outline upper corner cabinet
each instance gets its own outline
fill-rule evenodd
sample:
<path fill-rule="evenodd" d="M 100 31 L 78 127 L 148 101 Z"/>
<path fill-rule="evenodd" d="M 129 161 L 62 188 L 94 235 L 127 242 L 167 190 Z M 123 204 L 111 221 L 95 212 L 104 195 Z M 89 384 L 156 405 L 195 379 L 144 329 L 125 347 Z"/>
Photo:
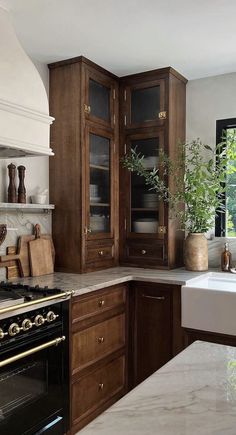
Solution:
<path fill-rule="evenodd" d="M 160 176 L 164 178 L 163 170 L 159 164 L 159 154 L 162 149 L 171 159 L 175 159 L 178 151 L 178 143 L 185 140 L 186 98 L 186 84 L 187 80 L 172 68 L 165 68 L 124 77 L 120 81 L 120 158 L 134 149 L 144 157 L 143 163 L 148 171 L 156 167 Z M 142 177 L 130 172 L 121 165 L 120 170 L 120 215 L 120 261 L 122 265 L 161 268 L 172 268 L 182 265 L 183 233 L 179 228 L 178 221 L 171 218 L 167 205 L 158 199 L 158 195 L 148 189 Z M 170 177 L 167 181 L 170 189 L 174 193 L 175 185 L 174 178 Z"/>
<path fill-rule="evenodd" d="M 140 82 L 140 75 L 135 75 L 134 76 L 130 76 L 121 79 L 121 87 L 120 98 L 122 110 L 122 117 L 121 121 L 127 129 L 157 126 L 163 124 L 163 120 L 167 119 L 167 107 L 168 103 L 166 91 L 167 84 L 165 78 L 151 78 L 151 80 L 145 78 Z"/>
<path fill-rule="evenodd" d="M 115 76 L 82 56 L 76 58 L 59 62 L 49 65 L 50 73 L 50 112 L 54 114 L 55 122 L 51 131 L 51 142 L 56 155 L 50 160 L 50 195 L 56 205 L 52 223 L 56 252 L 60 253 L 56 259 L 56 270 L 79 273 L 115 266 L 118 260 L 118 169 L 119 163 L 118 130 L 118 80 Z"/>

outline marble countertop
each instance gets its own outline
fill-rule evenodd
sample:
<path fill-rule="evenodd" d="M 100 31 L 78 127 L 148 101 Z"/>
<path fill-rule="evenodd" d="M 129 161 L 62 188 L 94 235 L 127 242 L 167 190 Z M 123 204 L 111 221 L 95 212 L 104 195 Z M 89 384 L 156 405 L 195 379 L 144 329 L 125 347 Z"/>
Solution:
<path fill-rule="evenodd" d="M 121 267 L 117 267 L 100 271 L 83 274 L 60 273 L 56 273 L 39 277 L 20 279 L 16 280 L 33 286 L 37 285 L 42 286 L 47 286 L 52 288 L 56 287 L 62 289 L 63 291 L 74 290 L 76 295 L 80 295 L 109 286 L 134 280 L 149 282 L 165 283 L 183 285 L 193 278 L 201 275 L 203 273 L 187 271 L 183 268 L 171 270 L 161 270 Z"/>
<path fill-rule="evenodd" d="M 85 428 L 79 432 L 79 435 L 151 435 L 155 434 L 162 435 L 236 435 L 236 348 L 227 346 L 197 341 L 182 352 L 97 418 Z"/>

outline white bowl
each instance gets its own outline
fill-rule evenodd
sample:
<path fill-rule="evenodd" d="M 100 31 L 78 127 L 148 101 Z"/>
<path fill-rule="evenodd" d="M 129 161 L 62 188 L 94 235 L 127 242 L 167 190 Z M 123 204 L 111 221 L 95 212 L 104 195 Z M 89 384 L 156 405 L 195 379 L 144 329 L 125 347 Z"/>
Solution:
<path fill-rule="evenodd" d="M 34 204 L 44 204 L 46 203 L 47 195 L 45 194 L 35 194 L 37 195 L 32 195 L 31 198 L 31 202 Z"/>
<path fill-rule="evenodd" d="M 137 233 L 157 233 L 158 229 L 158 221 L 153 219 L 149 219 L 148 218 L 144 219 L 141 219 L 134 221 L 133 226 L 134 224 L 134 231 Z"/>

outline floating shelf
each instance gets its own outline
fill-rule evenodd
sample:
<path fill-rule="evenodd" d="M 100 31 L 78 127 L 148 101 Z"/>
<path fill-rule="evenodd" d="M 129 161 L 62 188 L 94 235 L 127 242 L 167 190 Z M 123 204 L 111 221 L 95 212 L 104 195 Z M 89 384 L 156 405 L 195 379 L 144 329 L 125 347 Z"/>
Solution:
<path fill-rule="evenodd" d="M 38 211 L 42 210 L 43 212 L 47 212 L 50 210 L 51 210 L 55 209 L 55 205 L 51 204 L 35 204 L 27 203 L 29 204 L 13 203 L 1 203 L 0 201 L 0 211 L 13 210 L 18 210 L 22 212 L 27 211 Z"/>

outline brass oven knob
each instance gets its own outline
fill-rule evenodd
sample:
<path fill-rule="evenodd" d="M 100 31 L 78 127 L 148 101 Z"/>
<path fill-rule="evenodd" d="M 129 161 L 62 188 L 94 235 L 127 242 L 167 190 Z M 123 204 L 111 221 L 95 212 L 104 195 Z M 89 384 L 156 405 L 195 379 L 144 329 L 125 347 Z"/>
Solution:
<path fill-rule="evenodd" d="M 8 333 L 4 333 L 3 329 L 1 327 L 0 330 L 0 339 L 3 339 L 5 335 L 8 335 Z"/>
<path fill-rule="evenodd" d="M 37 315 L 34 320 L 35 325 L 38 327 L 42 326 L 44 324 L 45 320 L 43 316 L 41 315 Z"/>
<path fill-rule="evenodd" d="M 47 323 L 48 321 L 49 323 L 54 321 L 58 316 L 59 315 L 56 315 L 53 311 L 49 311 L 46 316 Z"/>
<path fill-rule="evenodd" d="M 22 323 L 22 327 L 23 331 L 27 331 L 32 328 L 33 324 L 32 324 L 31 320 L 26 318 L 27 319 L 24 319 Z"/>
<path fill-rule="evenodd" d="M 14 336 L 18 334 L 20 332 L 20 328 L 18 324 L 16 323 L 12 323 L 9 328 L 8 331 L 8 332 L 10 336 Z"/>

